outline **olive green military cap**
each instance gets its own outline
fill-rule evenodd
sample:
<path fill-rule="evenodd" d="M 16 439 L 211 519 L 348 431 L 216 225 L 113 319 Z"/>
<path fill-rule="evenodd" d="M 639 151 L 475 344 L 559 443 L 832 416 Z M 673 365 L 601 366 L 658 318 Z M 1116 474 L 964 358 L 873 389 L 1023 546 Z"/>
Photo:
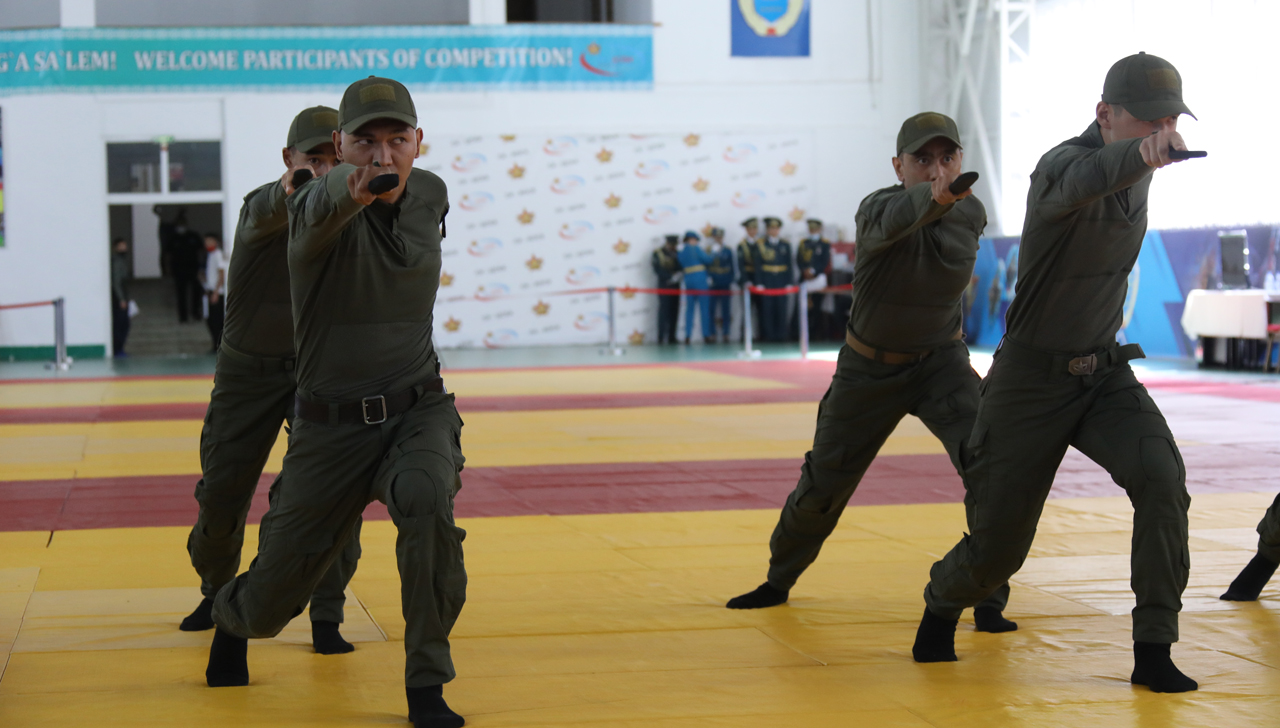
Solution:
<path fill-rule="evenodd" d="M 353 133 L 364 124 L 377 119 L 395 119 L 417 128 L 416 108 L 408 91 L 404 85 L 392 79 L 371 76 L 354 83 L 345 91 L 338 112 L 342 132 Z"/>
<path fill-rule="evenodd" d="M 316 106 L 304 110 L 295 117 L 289 129 L 286 147 L 295 148 L 304 153 L 312 150 L 326 143 L 332 143 L 332 133 L 338 129 L 338 111 L 326 106 Z"/>
<path fill-rule="evenodd" d="M 781 226 L 784 222 L 779 218 L 770 216 L 763 218 L 764 222 L 766 226 L 776 225 L 777 226 Z"/>
<path fill-rule="evenodd" d="M 1196 117 L 1182 101 L 1182 79 L 1175 67 L 1167 61 L 1156 56 L 1141 52 L 1122 59 L 1113 65 L 1106 75 L 1102 97 L 1102 102 L 1121 106 L 1137 119 L 1151 121 L 1184 113 Z"/>
<path fill-rule="evenodd" d="M 759 224 L 759 219 L 756 217 L 750 217 L 740 222 L 741 226 L 746 227 Z"/>
<path fill-rule="evenodd" d="M 916 152 L 933 138 L 942 137 L 954 142 L 958 147 L 962 147 L 957 126 L 954 120 L 943 114 L 935 112 L 924 112 L 911 117 L 904 121 L 897 137 L 897 155 Z"/>

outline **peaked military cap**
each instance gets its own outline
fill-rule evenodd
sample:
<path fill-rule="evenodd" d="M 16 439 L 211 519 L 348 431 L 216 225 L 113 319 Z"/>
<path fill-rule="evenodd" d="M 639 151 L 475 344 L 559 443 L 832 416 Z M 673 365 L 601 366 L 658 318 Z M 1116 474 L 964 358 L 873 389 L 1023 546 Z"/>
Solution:
<path fill-rule="evenodd" d="M 776 217 L 765 217 L 764 220 L 766 226 L 774 225 L 781 226 L 783 225 L 783 221 Z"/>
<path fill-rule="evenodd" d="M 741 226 L 746 227 L 759 224 L 759 219 L 756 217 L 751 217 L 741 222 Z"/>

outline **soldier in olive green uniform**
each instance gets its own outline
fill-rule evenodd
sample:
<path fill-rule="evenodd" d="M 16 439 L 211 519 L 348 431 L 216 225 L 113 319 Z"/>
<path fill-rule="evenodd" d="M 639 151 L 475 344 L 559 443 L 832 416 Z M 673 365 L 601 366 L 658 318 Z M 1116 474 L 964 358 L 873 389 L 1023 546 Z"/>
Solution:
<path fill-rule="evenodd" d="M 764 220 L 767 234 L 752 248 L 755 285 L 767 289 L 783 289 L 794 284 L 793 255 L 790 242 L 780 237 L 782 219 L 767 216 Z M 787 312 L 790 296 L 785 294 L 779 295 L 760 294 L 760 325 L 761 339 L 768 342 L 784 342 L 787 337 Z"/>
<path fill-rule="evenodd" d="M 444 219 L 448 208 L 446 186 L 437 175 L 413 167 L 422 136 L 409 92 L 395 80 L 371 77 L 349 86 L 340 105 L 339 166 L 290 198 L 289 266 L 298 358 L 296 415 L 277 493 L 262 532 L 259 554 L 249 569 L 217 593 L 213 616 L 218 625 L 206 675 L 213 686 L 247 684 L 246 638 L 271 638 L 298 612 L 355 529 L 364 507 L 375 499 L 385 504 L 399 532 L 396 546 L 405 623 L 406 683 L 410 719 L 420 728 L 464 725 L 442 698 L 442 685 L 455 677 L 448 636 L 466 599 L 462 543 L 465 533 L 453 523 L 453 504 L 464 461 L 460 446 L 461 423 L 451 394 L 445 392 L 432 342 L 432 317 L 439 279 Z M 388 171 L 399 175 L 397 187 L 375 196 L 367 185 Z"/>
<path fill-rule="evenodd" d="M 186 632 L 213 629 L 212 605 L 219 588 L 234 578 L 239 567 L 246 519 L 260 476 L 283 423 L 292 421 L 295 389 L 293 328 L 287 261 L 288 223 L 285 199 L 293 191 L 290 179 L 296 169 L 307 168 L 314 174 L 323 174 L 334 164 L 333 132 L 337 127 L 337 111 L 323 106 L 304 110 L 292 121 L 283 155 L 287 170 L 283 178 L 260 187 L 246 195 L 235 234 L 235 252 L 230 263 L 228 304 L 223 337 L 216 366 L 215 382 L 201 437 L 202 479 L 195 488 L 200 513 L 187 542 L 192 563 L 202 580 L 203 601 L 179 627 Z M 355 570 L 359 554 L 358 538 L 354 536 L 318 585 L 310 603 L 315 650 L 328 655 L 355 649 L 340 636 L 338 625 L 343 622 L 344 591 Z"/>
<path fill-rule="evenodd" d="M 1219 598 L 1228 601 L 1256 601 L 1280 564 L 1280 496 L 1277 496 L 1257 526 L 1259 540 L 1257 553 L 1231 584 L 1227 592 Z"/>
<path fill-rule="evenodd" d="M 1018 292 L 1008 312 L 1007 334 L 984 384 L 979 412 L 969 444 L 972 456 L 966 467 L 973 504 L 972 532 L 932 568 L 924 613 L 913 652 L 918 662 L 955 661 L 954 628 L 961 610 L 984 599 L 1022 567 L 1056 471 L 1068 447 L 1073 446 L 1105 468 L 1127 493 L 1135 509 L 1131 569 L 1137 604 L 1132 614 L 1136 664 L 1131 680 L 1159 693 L 1196 690 L 1196 682 L 1182 674 L 1170 659 L 1170 645 L 1178 639 L 1178 616 L 1188 575 L 1188 496 L 1182 459 L 1164 417 L 1126 362 L 1142 356 L 1140 346 L 1116 344 L 1129 273 L 1139 254 L 1147 223 L 1147 198 L 1153 170 L 1171 163 L 1170 148 L 1186 148 L 1176 130 L 1178 115 L 1189 112 L 1181 99 L 1181 77 L 1168 62 L 1142 53 L 1118 61 L 1108 73 L 1094 123 L 1080 136 L 1060 144 L 1041 158 L 1032 177 L 1021 247 Z"/>
<path fill-rule="evenodd" d="M 728 602 L 729 609 L 753 609 L 787 602 L 790 588 L 815 559 L 880 448 L 906 414 L 917 415 L 942 442 L 958 471 L 963 474 L 963 443 L 971 431 L 976 413 L 979 379 L 970 364 L 968 350 L 961 340 L 962 298 L 971 277 L 986 217 L 984 206 L 969 190 L 957 197 L 946 188 L 962 171 L 959 134 L 953 119 L 937 113 L 923 113 L 904 121 L 898 136 L 894 168 L 903 184 L 881 189 L 863 200 L 856 216 L 859 261 L 855 274 L 853 309 L 832 382 L 820 404 L 813 449 L 806 456 L 797 487 L 788 498 L 772 537 L 768 580 L 757 589 Z M 977 629 L 994 633 L 1017 629 L 1001 615 L 1009 597 L 1006 585 L 990 594 L 974 612 Z"/>

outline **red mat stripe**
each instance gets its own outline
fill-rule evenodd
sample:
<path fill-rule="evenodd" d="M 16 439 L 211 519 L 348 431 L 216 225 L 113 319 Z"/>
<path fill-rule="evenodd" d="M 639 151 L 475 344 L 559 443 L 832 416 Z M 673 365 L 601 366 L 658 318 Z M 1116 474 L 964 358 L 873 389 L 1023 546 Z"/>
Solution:
<path fill-rule="evenodd" d="M 797 459 L 470 468 L 463 472 L 464 487 L 455 503 L 458 517 L 476 517 L 778 508 L 795 485 L 801 462 Z M 196 475 L 0 482 L 0 531 L 166 526 L 184 526 L 193 524 L 197 509 L 193 494 Z M 869 471 L 854 501 L 856 505 L 960 501 L 963 489 L 945 455 L 882 456 Z M 266 509 L 266 491 L 273 475 L 263 475 L 249 518 L 256 523 Z M 372 521 L 388 518 L 385 507 L 374 502 L 365 513 Z"/>

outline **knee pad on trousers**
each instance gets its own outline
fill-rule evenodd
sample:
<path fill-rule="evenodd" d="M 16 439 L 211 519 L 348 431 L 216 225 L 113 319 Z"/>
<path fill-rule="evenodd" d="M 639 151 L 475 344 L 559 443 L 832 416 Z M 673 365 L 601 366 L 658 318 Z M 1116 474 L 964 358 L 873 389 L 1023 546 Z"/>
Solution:
<path fill-rule="evenodd" d="M 391 483 L 388 496 L 389 503 L 402 518 L 423 518 L 434 515 L 441 510 L 446 502 L 451 488 L 442 483 L 438 483 L 427 471 L 420 469 L 407 469 L 396 474 Z"/>

